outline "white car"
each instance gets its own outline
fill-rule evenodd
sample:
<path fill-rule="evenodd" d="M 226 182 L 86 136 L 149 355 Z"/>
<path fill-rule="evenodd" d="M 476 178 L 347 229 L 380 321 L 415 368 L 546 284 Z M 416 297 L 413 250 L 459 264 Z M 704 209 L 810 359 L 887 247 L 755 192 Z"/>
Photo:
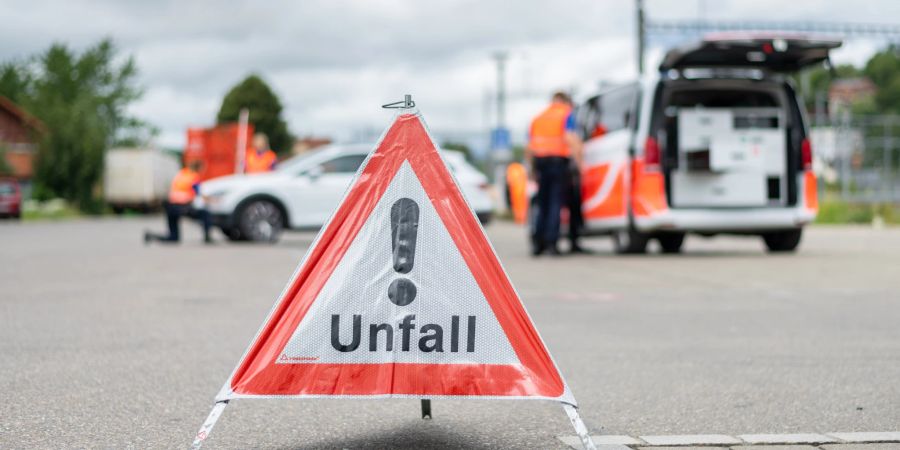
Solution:
<path fill-rule="evenodd" d="M 284 229 L 303 230 L 317 229 L 324 225 L 342 199 L 352 180 L 374 145 L 336 145 L 293 157 L 279 163 L 274 171 L 260 174 L 226 176 L 202 182 L 200 190 L 214 224 L 219 227 L 230 240 L 275 241 Z M 451 151 L 441 151 L 441 155 L 458 182 L 464 195 L 482 223 L 486 224 L 491 219 L 493 204 L 488 192 L 489 186 L 487 178 L 466 161 L 462 153 Z"/>

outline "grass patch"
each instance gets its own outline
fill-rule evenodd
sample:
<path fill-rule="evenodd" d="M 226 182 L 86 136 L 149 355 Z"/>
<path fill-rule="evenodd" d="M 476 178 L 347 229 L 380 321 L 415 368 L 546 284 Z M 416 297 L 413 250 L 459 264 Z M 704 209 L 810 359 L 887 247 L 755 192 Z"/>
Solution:
<path fill-rule="evenodd" d="M 900 205 L 890 204 L 876 204 L 850 203 L 839 200 L 826 200 L 819 203 L 819 210 L 815 222 L 818 224 L 871 224 L 876 217 L 880 217 L 885 223 L 895 225 L 900 224 Z"/>
<path fill-rule="evenodd" d="M 40 202 L 33 200 L 27 200 L 23 202 L 22 219 L 26 221 L 61 220 L 69 219 L 79 217 L 83 215 L 78 209 L 73 207 L 61 199 L 55 199 L 44 202 Z"/>

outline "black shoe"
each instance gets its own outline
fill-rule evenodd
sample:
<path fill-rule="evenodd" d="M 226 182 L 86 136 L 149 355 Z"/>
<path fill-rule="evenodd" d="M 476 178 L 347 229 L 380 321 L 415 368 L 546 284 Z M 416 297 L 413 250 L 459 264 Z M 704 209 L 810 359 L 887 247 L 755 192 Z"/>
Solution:
<path fill-rule="evenodd" d="M 572 254 L 592 254 L 593 252 L 592 250 L 582 247 L 581 246 L 577 244 L 572 244 L 574 245 L 570 246 L 569 253 Z"/>
<path fill-rule="evenodd" d="M 558 256 L 562 255 L 562 254 L 556 245 L 551 245 L 547 247 L 546 253 L 552 256 Z"/>
<path fill-rule="evenodd" d="M 215 242 L 210 236 L 206 236 L 204 239 L 204 243 L 208 245 L 210 244 L 214 244 Z"/>
<path fill-rule="evenodd" d="M 145 246 L 150 244 L 150 243 L 152 240 L 152 236 L 150 232 L 146 231 L 145 230 L 143 237 L 143 242 Z"/>
<path fill-rule="evenodd" d="M 545 251 L 545 247 L 542 243 L 532 242 L 531 251 L 531 255 L 536 257 L 540 255 Z"/>

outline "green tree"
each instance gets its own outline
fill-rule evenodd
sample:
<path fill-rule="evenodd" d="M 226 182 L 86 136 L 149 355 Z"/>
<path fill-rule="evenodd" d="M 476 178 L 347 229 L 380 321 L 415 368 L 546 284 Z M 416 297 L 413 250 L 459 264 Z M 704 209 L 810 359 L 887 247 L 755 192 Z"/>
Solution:
<path fill-rule="evenodd" d="M 32 80 L 26 65 L 18 62 L 5 62 L 0 65 L 0 95 L 3 95 L 15 103 L 22 103 L 28 93 Z"/>
<path fill-rule="evenodd" d="M 47 129 L 40 139 L 35 171 L 34 194 L 39 199 L 58 197 L 72 202 L 85 212 L 98 212 L 102 207 L 98 194 L 98 184 L 102 175 L 104 151 L 124 136 L 139 132 L 146 128 L 145 124 L 127 113 L 127 107 L 142 94 L 136 83 L 137 69 L 131 56 L 121 60 L 111 39 L 105 39 L 79 54 L 64 44 L 54 44 L 46 51 L 23 62 L 4 64 L 0 71 L 0 93 L 16 101 L 45 124 Z"/>
<path fill-rule="evenodd" d="M 283 154 L 291 151 L 294 139 L 290 133 L 286 123 L 282 118 L 283 107 L 279 99 L 268 85 L 258 75 L 252 74 L 232 88 L 225 96 L 217 116 L 217 123 L 236 122 L 242 109 L 246 107 L 249 111 L 249 122 L 253 124 L 255 131 L 267 134 L 272 150 Z"/>
<path fill-rule="evenodd" d="M 878 87 L 878 91 L 875 96 L 875 103 L 879 112 L 886 113 L 900 113 L 900 53 L 900 49 L 892 46 L 887 49 L 875 54 L 867 63 L 864 70 L 865 75 L 869 77 L 874 83 Z"/>
<path fill-rule="evenodd" d="M 525 161 L 525 146 L 521 145 L 513 145 L 511 150 L 512 152 L 512 160 L 521 163 Z"/>
<path fill-rule="evenodd" d="M 884 86 L 888 84 L 896 77 L 900 74 L 900 57 L 898 57 L 898 49 L 892 46 L 885 50 L 877 53 L 870 58 L 864 69 L 864 73 L 878 86 Z"/>

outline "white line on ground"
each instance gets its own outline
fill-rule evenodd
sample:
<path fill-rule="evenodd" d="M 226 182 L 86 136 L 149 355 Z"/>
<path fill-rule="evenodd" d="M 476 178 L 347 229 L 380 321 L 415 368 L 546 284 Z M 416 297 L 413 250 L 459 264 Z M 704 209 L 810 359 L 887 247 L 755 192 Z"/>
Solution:
<path fill-rule="evenodd" d="M 752 434 L 738 435 L 739 438 L 749 444 L 812 444 L 835 443 L 839 442 L 837 439 L 820 434 L 812 433 L 797 433 L 795 434 Z"/>
<path fill-rule="evenodd" d="M 643 442 L 629 436 L 607 435 L 597 435 L 591 437 L 598 450 L 631 450 L 630 445 L 634 446 L 643 445 Z M 573 448 L 583 449 L 579 436 L 560 436 L 559 440 Z"/>
<path fill-rule="evenodd" d="M 667 435 L 634 437 L 623 435 L 595 435 L 591 437 L 600 450 L 628 450 L 638 447 L 707 446 L 762 445 L 771 445 L 786 444 L 790 445 L 809 444 L 839 444 L 833 448 L 840 448 L 840 444 L 879 443 L 900 443 L 900 431 L 893 432 L 837 432 L 821 433 L 763 434 L 747 434 L 734 436 L 717 434 L 697 435 Z M 577 436 L 559 436 L 560 441 L 575 449 L 583 449 L 580 440 Z"/>
<path fill-rule="evenodd" d="M 842 441 L 852 443 L 869 443 L 892 442 L 900 442 L 900 432 L 838 432 L 834 433 L 827 433 L 828 435 L 836 438 Z"/>
<path fill-rule="evenodd" d="M 743 443 L 738 439 L 732 436 L 717 434 L 712 434 L 708 435 L 668 435 L 646 436 L 640 436 L 640 438 L 649 444 L 655 446 L 675 446 L 698 445 L 735 445 Z"/>

